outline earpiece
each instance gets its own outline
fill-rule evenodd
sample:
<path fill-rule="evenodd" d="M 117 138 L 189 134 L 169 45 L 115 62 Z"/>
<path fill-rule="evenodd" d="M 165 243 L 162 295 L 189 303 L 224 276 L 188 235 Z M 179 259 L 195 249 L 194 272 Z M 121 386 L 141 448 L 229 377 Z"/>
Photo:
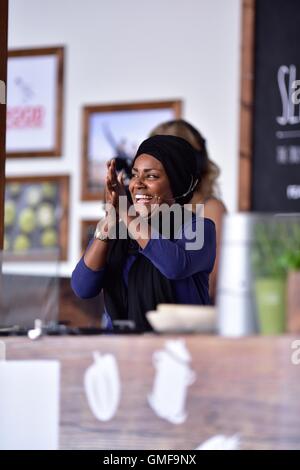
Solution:
<path fill-rule="evenodd" d="M 177 196 L 173 199 L 179 199 L 186 196 L 191 192 L 194 190 L 198 183 L 198 179 L 197 177 L 194 182 L 194 179 L 193 175 L 192 174 L 191 182 L 189 187 L 187 191 L 183 194 L 179 196 Z"/>
<path fill-rule="evenodd" d="M 178 196 L 176 196 L 172 199 L 165 199 L 166 201 L 170 201 L 180 199 L 186 196 L 193 191 L 196 187 L 198 183 L 199 179 L 197 178 L 194 180 L 193 174 L 191 177 L 191 182 L 187 191 L 184 193 Z"/>

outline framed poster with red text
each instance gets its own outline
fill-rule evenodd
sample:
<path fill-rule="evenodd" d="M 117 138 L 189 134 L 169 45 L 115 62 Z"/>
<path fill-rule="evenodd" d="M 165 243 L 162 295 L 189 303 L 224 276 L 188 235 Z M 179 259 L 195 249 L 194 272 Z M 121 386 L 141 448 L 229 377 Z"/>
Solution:
<path fill-rule="evenodd" d="M 7 122 L 6 149 L 7 157 L 52 157 L 61 155 L 63 94 L 63 47 L 52 47 L 48 48 L 13 50 L 9 51 L 8 56 L 7 85 Z"/>

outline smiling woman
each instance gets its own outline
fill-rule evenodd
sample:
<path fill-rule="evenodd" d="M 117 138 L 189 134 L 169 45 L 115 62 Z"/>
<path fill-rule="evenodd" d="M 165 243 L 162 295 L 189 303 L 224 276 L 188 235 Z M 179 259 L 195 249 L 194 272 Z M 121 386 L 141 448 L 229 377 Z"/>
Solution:
<path fill-rule="evenodd" d="M 172 194 L 168 177 L 161 162 L 150 155 L 146 154 L 141 154 L 135 161 L 132 170 L 132 176 L 129 188 L 134 202 L 138 204 L 144 203 L 148 205 L 165 203 L 169 204 L 175 202 Z M 135 206 L 138 213 L 139 207 Z"/>
<path fill-rule="evenodd" d="M 103 290 L 106 310 L 107 327 L 112 329 L 114 320 L 132 320 L 139 331 L 149 330 L 150 326 L 145 315 L 147 311 L 154 310 L 159 303 L 209 304 L 208 283 L 209 275 L 214 265 L 216 245 L 214 223 L 208 219 L 202 219 L 184 208 L 191 198 L 198 181 L 193 178 L 196 172 L 196 156 L 193 147 L 186 141 L 179 137 L 158 135 L 145 140 L 140 146 L 132 164 L 132 176 L 129 187 L 133 204 L 121 204 L 119 200 L 126 195 L 121 174 L 117 175 L 114 160 L 108 163 L 106 187 L 107 213 L 98 226 L 94 239 L 77 265 L 72 275 L 72 288 L 78 296 L 84 298 L 94 297 Z M 169 224 L 169 237 L 160 227 L 153 228 L 153 221 L 158 212 Z M 118 222 L 112 227 L 116 212 Z"/>

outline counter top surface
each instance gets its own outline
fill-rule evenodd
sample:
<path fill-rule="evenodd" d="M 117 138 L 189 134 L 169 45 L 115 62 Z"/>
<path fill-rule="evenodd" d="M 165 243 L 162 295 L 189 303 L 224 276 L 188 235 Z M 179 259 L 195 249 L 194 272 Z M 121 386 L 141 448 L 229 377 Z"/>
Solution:
<path fill-rule="evenodd" d="M 240 435 L 242 449 L 300 449 L 300 364 L 293 363 L 292 354 L 296 352 L 294 341 L 300 339 L 293 336 L 267 337 L 250 337 L 234 339 L 200 335 L 148 335 L 143 335 L 59 337 L 44 337 L 37 341 L 31 341 L 24 337 L 12 337 L 2 338 L 6 346 L 7 360 L 24 359 L 58 359 L 61 364 L 61 404 L 60 445 L 61 449 L 193 449 L 214 434 Z M 153 362 L 153 352 L 164 349 L 166 342 L 171 339 L 183 339 L 191 356 L 191 368 L 196 372 L 196 381 L 189 387 L 186 404 L 187 418 L 184 423 L 175 425 L 155 415 L 148 403 L 147 397 L 152 390 L 156 372 Z M 122 391 L 121 400 L 115 416 L 110 422 L 100 422 L 94 417 L 88 405 L 83 386 L 83 379 L 86 369 L 93 363 L 93 351 L 113 354 L 118 362 Z"/>

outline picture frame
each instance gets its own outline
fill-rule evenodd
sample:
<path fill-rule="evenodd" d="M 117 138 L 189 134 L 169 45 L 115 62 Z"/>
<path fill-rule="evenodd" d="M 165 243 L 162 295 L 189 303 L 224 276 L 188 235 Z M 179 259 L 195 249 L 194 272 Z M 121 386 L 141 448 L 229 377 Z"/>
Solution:
<path fill-rule="evenodd" d="M 62 153 L 63 96 L 63 89 L 64 47 L 47 47 L 45 48 L 17 49 L 8 51 L 7 76 L 7 107 L 6 154 L 8 158 L 37 157 L 59 157 Z"/>
<path fill-rule="evenodd" d="M 81 220 L 81 255 L 83 254 L 88 245 L 88 244 L 93 237 L 97 224 L 99 221 L 99 219 L 89 219 L 85 220 Z"/>
<path fill-rule="evenodd" d="M 10 177 L 6 178 L 5 195 L 4 240 L 4 251 L 5 259 L 9 261 L 49 261 L 67 260 L 68 238 L 69 179 L 69 175 L 46 175 L 44 176 L 34 176 Z"/>
<path fill-rule="evenodd" d="M 109 159 L 117 157 L 121 167 L 124 163 L 127 168 L 140 143 L 148 137 L 153 128 L 165 121 L 181 118 L 182 100 L 168 100 L 170 101 L 144 102 L 98 105 L 90 105 L 83 108 L 82 126 L 83 130 L 82 143 L 82 200 L 103 200 L 106 170 L 106 164 Z"/>

